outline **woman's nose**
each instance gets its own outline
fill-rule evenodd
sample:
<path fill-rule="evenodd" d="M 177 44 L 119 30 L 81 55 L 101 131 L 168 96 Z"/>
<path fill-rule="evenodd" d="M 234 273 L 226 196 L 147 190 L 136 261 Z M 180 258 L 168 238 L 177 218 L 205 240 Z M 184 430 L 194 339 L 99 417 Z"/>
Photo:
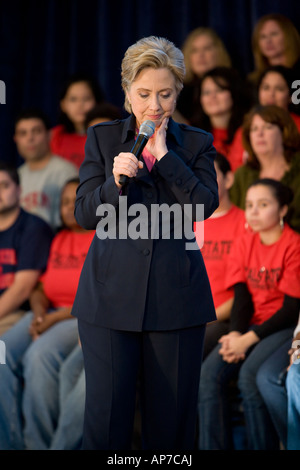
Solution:
<path fill-rule="evenodd" d="M 154 110 L 158 109 L 160 108 L 160 104 L 159 99 L 156 95 L 153 95 L 150 100 L 150 108 Z"/>

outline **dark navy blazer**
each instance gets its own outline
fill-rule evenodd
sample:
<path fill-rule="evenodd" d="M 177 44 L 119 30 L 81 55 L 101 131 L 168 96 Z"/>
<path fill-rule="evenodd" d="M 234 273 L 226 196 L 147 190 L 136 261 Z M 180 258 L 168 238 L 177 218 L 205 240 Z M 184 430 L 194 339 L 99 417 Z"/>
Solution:
<path fill-rule="evenodd" d="M 216 318 L 209 282 L 200 250 L 187 250 L 185 235 L 175 238 L 172 226 L 169 239 L 151 237 L 134 239 L 130 237 L 101 239 L 95 235 L 83 267 L 72 312 L 74 316 L 93 324 L 109 328 L 131 331 L 154 330 L 174 330 L 203 324 Z M 150 173 L 145 165 L 122 191 L 122 197 L 126 195 L 128 208 L 135 204 L 143 203 L 150 212 L 153 205 L 192 205 L 194 218 L 196 204 L 204 204 L 204 218 L 209 217 L 218 206 L 218 190 L 214 165 L 215 151 L 211 134 L 195 128 L 169 120 L 167 135 L 168 153 L 154 165 Z M 75 214 L 78 224 L 87 229 L 95 229 L 102 218 L 96 215 L 98 205 L 109 204 L 118 211 L 120 194 L 112 176 L 113 160 L 120 152 L 129 152 L 133 147 L 135 136 L 135 117 L 131 116 L 127 119 L 99 124 L 89 128 L 85 150 L 85 159 L 80 168 L 80 184 L 77 191 Z M 134 219 L 129 217 L 128 224 Z"/>

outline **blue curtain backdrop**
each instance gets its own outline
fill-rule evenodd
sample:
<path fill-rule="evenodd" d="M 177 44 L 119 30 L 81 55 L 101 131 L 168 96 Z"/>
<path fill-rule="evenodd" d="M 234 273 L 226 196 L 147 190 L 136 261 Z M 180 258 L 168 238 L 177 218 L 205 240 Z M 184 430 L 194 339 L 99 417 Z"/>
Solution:
<path fill-rule="evenodd" d="M 24 107 L 38 106 L 48 114 L 54 126 L 58 113 L 58 97 L 62 84 L 70 74 L 81 71 L 95 75 L 106 94 L 108 100 L 120 107 L 123 105 L 123 96 L 120 84 L 120 66 L 123 55 L 128 46 L 143 36 L 158 35 L 166 37 L 180 47 L 189 31 L 199 26 L 208 26 L 214 28 L 223 40 L 232 57 L 234 66 L 245 75 L 252 70 L 251 36 L 252 28 L 259 17 L 270 12 L 278 12 L 284 14 L 292 20 L 299 30 L 300 25 L 299 4 L 298 0 L 45 0 L 0 0 L 0 78 L 5 84 L 6 104 L 0 104 L 0 159 L 19 163 L 13 140 L 13 121 L 17 112 Z"/>

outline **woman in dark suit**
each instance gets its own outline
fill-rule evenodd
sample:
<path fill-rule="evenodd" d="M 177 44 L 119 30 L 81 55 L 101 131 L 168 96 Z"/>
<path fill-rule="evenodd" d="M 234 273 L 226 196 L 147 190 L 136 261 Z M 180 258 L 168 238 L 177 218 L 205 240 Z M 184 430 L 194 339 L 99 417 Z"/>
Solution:
<path fill-rule="evenodd" d="M 208 278 L 200 251 L 187 234 L 185 213 L 190 215 L 190 228 L 203 209 L 205 219 L 218 207 L 218 193 L 214 163 L 215 150 L 212 144 L 212 136 L 204 131 L 174 122 L 171 117 L 184 79 L 184 63 L 181 51 L 165 38 L 150 37 L 142 39 L 128 49 L 122 62 L 122 84 L 125 95 L 125 107 L 131 114 L 128 119 L 99 124 L 88 129 L 85 159 L 80 169 L 80 183 L 77 194 L 75 213 L 78 223 L 85 228 L 97 230 L 83 268 L 72 313 L 79 319 L 79 331 L 84 355 L 86 378 L 86 402 L 83 441 L 83 449 L 130 449 L 134 418 L 137 378 L 139 374 L 141 387 L 142 440 L 144 449 L 193 449 L 196 410 L 205 323 L 216 319 Z M 155 133 L 148 142 L 139 161 L 131 152 L 139 127 L 147 119 L 155 124 Z M 129 182 L 123 186 L 119 183 L 121 175 L 129 176 Z"/>

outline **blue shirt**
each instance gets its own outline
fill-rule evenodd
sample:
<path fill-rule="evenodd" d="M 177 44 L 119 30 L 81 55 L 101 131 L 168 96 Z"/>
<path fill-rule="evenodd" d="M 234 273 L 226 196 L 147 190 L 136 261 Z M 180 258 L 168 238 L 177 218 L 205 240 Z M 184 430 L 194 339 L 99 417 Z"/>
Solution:
<path fill-rule="evenodd" d="M 13 283 L 14 279 L 15 273 L 22 270 L 37 270 L 44 271 L 46 267 L 51 243 L 54 235 L 49 225 L 39 217 L 29 213 L 21 209 L 18 217 L 11 227 L 0 232 L 0 295 Z"/>

